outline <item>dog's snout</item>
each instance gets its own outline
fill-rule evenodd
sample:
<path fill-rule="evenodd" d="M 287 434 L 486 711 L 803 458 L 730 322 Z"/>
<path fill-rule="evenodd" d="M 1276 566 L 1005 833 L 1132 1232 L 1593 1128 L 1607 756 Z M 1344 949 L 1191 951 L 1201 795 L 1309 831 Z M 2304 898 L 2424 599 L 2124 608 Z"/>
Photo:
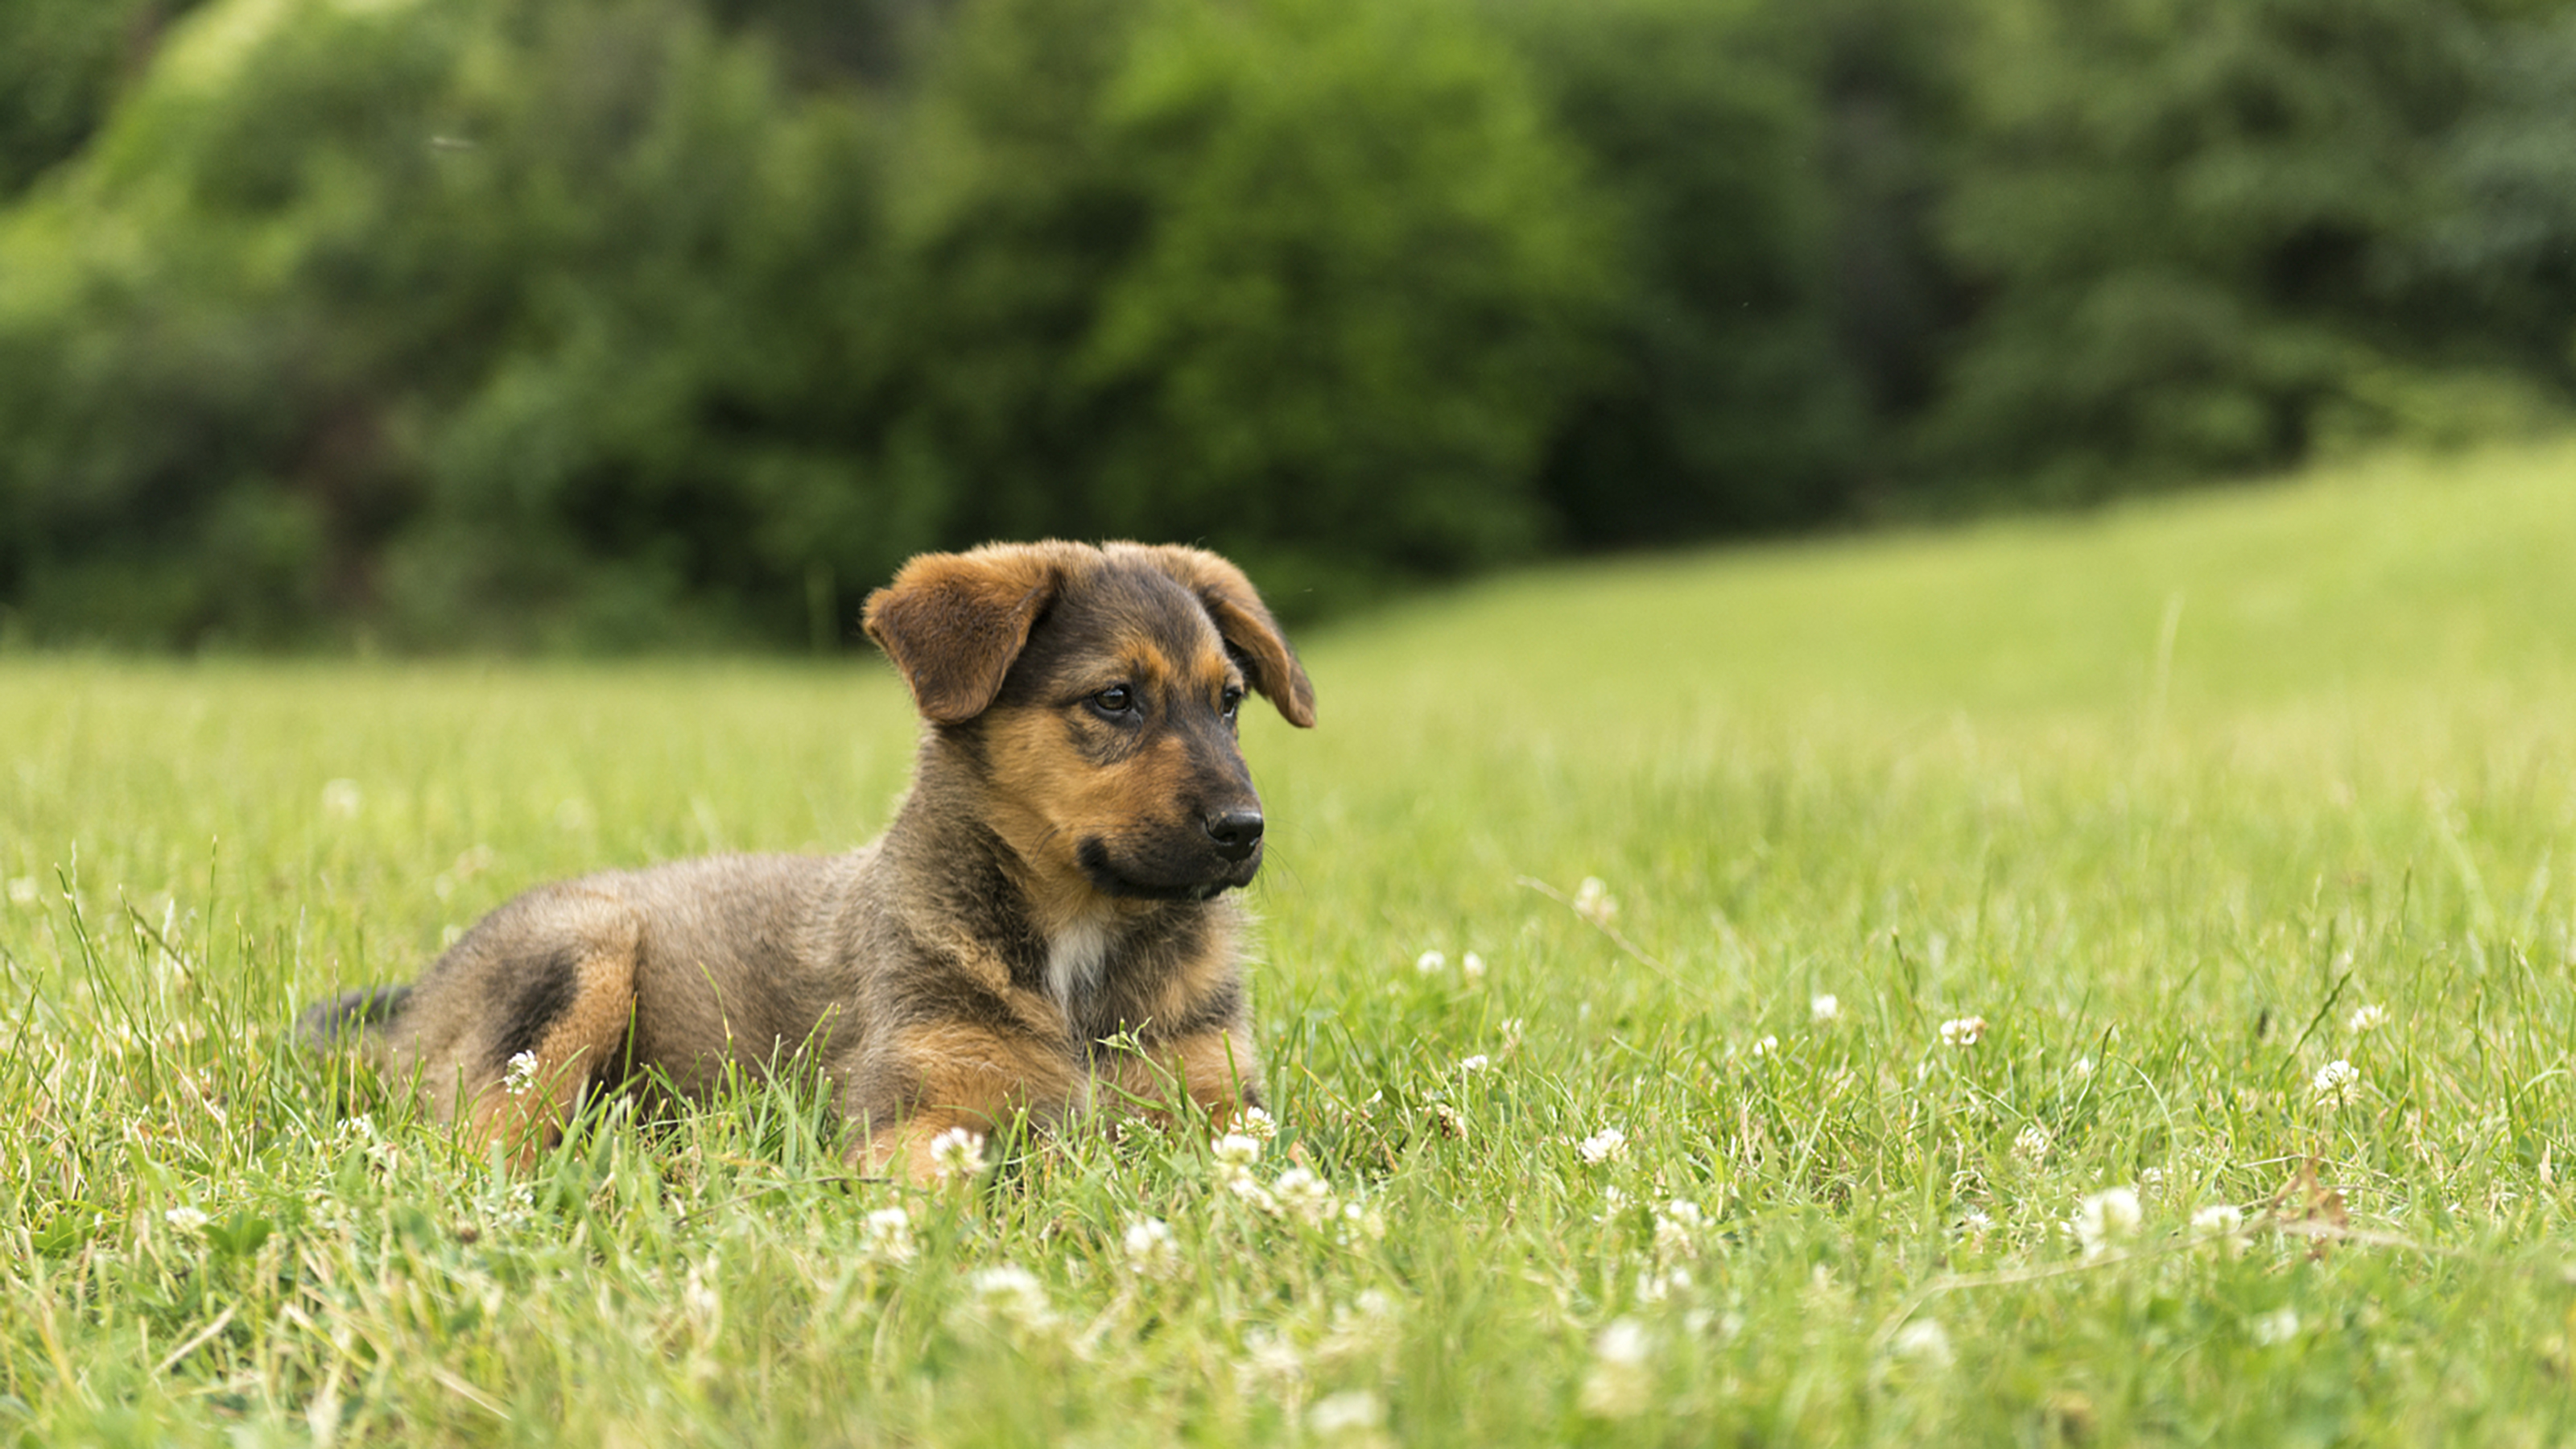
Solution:
<path fill-rule="evenodd" d="M 1215 843 L 1217 854 L 1228 861 L 1240 861 L 1249 857 L 1260 844 L 1264 826 L 1263 816 L 1257 808 L 1234 808 L 1213 813 L 1205 819 L 1205 831 Z"/>

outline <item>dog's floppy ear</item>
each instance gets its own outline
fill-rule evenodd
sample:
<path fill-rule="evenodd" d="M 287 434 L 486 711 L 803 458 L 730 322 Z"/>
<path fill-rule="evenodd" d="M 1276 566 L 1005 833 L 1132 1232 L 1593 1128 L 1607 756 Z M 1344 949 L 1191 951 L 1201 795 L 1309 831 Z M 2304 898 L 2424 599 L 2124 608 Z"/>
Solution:
<path fill-rule="evenodd" d="M 937 724 L 953 726 L 974 718 L 990 706 L 1035 623 L 1063 584 L 1070 545 L 1050 544 L 987 545 L 968 552 L 918 555 L 904 565 L 890 584 L 869 596 L 863 611 L 863 628 L 903 675 L 922 715 Z"/>
<path fill-rule="evenodd" d="M 1243 572 L 1224 558 L 1204 550 L 1173 545 L 1130 546 L 1151 557 L 1157 566 L 1200 598 L 1225 642 L 1243 659 L 1251 686 L 1270 699 L 1290 724 L 1309 729 L 1315 724 L 1313 688 L 1309 679 L 1280 628 Z"/>

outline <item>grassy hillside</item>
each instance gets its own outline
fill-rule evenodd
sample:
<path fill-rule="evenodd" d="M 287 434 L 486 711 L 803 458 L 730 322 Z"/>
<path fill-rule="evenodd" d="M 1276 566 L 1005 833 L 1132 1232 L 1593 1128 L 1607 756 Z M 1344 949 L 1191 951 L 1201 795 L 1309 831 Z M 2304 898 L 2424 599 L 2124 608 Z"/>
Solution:
<path fill-rule="evenodd" d="M 1602 1442 L 2555 1442 L 2569 1431 L 2576 990 L 2576 446 L 2355 470 L 2080 518 L 1566 569 L 1514 578 L 1307 641 L 1323 726 L 1305 735 L 1264 716 L 1245 736 L 1274 824 L 1258 995 L 1282 1129 L 1253 1173 L 1276 1199 L 1293 1165 L 1330 1184 L 1316 1223 L 1229 1190 L 1202 1134 L 1021 1143 L 982 1192 L 911 1197 L 843 1181 L 810 1105 L 760 1087 L 664 1130 L 589 1133 L 531 1175 L 496 1171 L 284 1039 L 292 1008 L 335 985 L 407 977 L 448 932 L 535 881 L 717 848 L 841 848 L 875 832 L 902 782 L 912 725 L 891 675 L 778 666 L 171 665 L 0 658 L 0 1302 L 0 1431 L 32 1442 Z M 1589 919 L 1565 902 L 1588 876 L 1617 904 Z"/>

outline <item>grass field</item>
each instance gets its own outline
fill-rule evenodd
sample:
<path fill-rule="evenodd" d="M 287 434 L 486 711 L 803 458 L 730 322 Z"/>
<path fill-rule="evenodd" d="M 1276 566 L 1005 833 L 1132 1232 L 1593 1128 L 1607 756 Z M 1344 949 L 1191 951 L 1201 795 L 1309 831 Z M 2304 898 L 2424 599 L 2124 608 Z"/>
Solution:
<path fill-rule="evenodd" d="M 1220 1164 L 1205 1133 L 1013 1142 L 981 1188 L 916 1195 L 846 1181 L 811 1103 L 758 1085 L 673 1124 L 588 1131 L 531 1173 L 497 1170 L 287 1037 L 292 1010 L 335 985 L 408 977 L 450 931 L 532 882 L 719 848 L 841 849 L 874 833 L 901 784 L 913 730 L 900 686 L 880 667 L 280 664 L 0 659 L 0 1433 L 25 1443 L 512 1443 L 2563 1443 L 2575 1430 L 2576 1200 L 2576 502 L 2576 446 L 2342 472 L 2093 516 L 1555 570 L 1501 580 L 1307 640 L 1322 727 L 1246 727 L 1273 826 L 1257 993 L 1280 1132 L 1249 1169 Z"/>

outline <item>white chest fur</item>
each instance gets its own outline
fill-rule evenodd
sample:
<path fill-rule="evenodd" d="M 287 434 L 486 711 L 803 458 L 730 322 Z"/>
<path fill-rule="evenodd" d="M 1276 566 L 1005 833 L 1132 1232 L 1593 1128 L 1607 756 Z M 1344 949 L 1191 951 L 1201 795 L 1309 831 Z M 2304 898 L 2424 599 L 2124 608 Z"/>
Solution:
<path fill-rule="evenodd" d="M 1097 989 L 1112 941 L 1110 922 L 1105 916 L 1080 916 L 1050 937 L 1047 968 L 1048 988 L 1060 1006 L 1070 1012 L 1077 1003 Z"/>

